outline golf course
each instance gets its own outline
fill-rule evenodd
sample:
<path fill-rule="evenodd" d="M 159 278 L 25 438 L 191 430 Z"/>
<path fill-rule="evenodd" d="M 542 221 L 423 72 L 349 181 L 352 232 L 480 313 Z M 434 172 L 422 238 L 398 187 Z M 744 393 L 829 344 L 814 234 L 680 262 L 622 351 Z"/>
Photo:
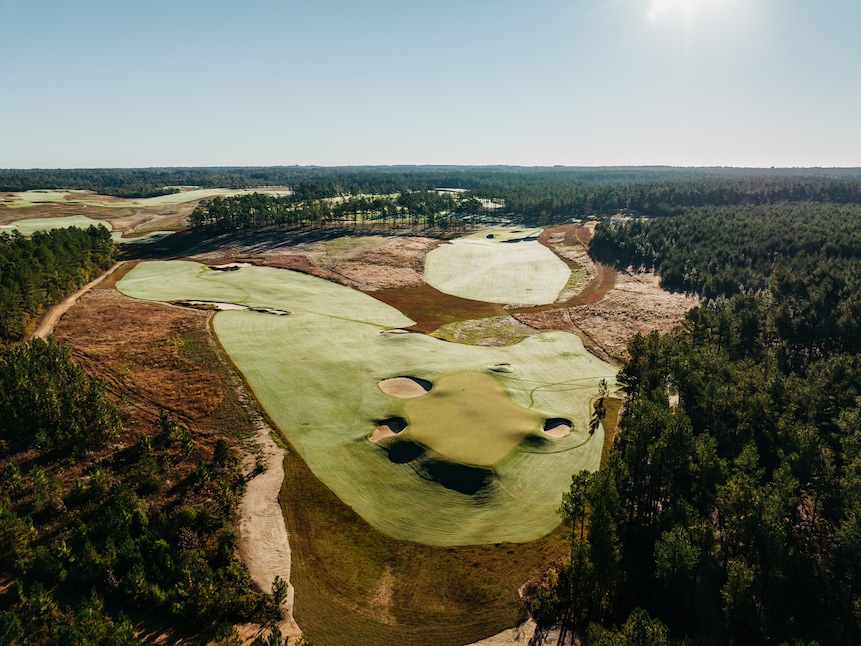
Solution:
<path fill-rule="evenodd" d="M 431 545 L 447 546 L 529 541 L 550 533 L 560 522 L 557 510 L 574 472 L 599 467 L 604 429 L 590 424 L 601 380 L 614 384 L 616 369 L 586 352 L 578 336 L 561 331 L 545 331 L 503 348 L 453 343 L 402 329 L 414 323 L 396 309 L 364 293 L 320 278 L 284 269 L 249 266 L 223 272 L 189 260 L 140 263 L 116 285 L 121 292 L 138 299 L 177 303 L 192 301 L 232 306 L 215 314 L 211 324 L 219 342 L 241 372 L 262 408 L 308 465 L 315 476 L 372 526 L 390 537 Z M 506 253 L 514 266 L 528 254 L 536 267 L 541 263 L 527 242 L 490 242 L 499 258 L 488 268 L 490 279 L 475 282 L 497 292 L 507 278 Z M 551 301 L 568 279 L 555 263 L 560 261 L 549 251 L 545 270 L 556 278 L 549 285 L 539 268 L 532 275 Z M 475 262 L 470 242 L 439 247 L 465 251 L 464 266 Z M 492 298 L 472 287 L 473 297 Z M 533 300 L 514 293 L 513 301 Z"/>

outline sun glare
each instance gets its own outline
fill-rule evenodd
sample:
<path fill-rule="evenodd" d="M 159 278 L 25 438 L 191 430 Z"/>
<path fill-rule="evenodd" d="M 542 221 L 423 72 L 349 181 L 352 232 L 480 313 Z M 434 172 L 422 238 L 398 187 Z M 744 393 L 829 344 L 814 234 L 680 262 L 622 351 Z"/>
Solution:
<path fill-rule="evenodd" d="M 730 4 L 733 0 L 651 0 L 650 6 L 646 14 L 646 18 L 651 22 L 655 22 L 666 16 L 682 16 L 690 20 L 694 18 L 697 14 L 705 10 L 709 10 Z"/>

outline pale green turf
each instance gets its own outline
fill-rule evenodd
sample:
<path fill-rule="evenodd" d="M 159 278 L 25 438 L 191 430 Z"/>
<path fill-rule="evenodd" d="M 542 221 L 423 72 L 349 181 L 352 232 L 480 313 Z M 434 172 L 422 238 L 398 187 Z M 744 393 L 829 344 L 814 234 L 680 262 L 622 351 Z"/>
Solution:
<path fill-rule="evenodd" d="M 451 460 L 468 465 L 493 466 L 507 455 L 531 433 L 541 430 L 543 416 L 512 401 L 495 378 L 488 372 L 462 372 L 442 377 L 426 395 L 410 399 L 403 404 L 409 425 L 411 437 Z"/>
<path fill-rule="evenodd" d="M 113 227 L 109 221 L 93 219 L 82 215 L 70 216 L 27 219 L 13 222 L 8 225 L 0 226 L 0 232 L 6 231 L 11 233 L 16 230 L 24 236 L 31 236 L 34 232 L 60 228 L 77 227 L 85 229 L 92 225 L 98 226 L 102 225 L 110 231 Z M 124 238 L 122 232 L 113 231 L 110 236 L 115 243 L 126 244 L 146 244 L 159 241 L 173 234 L 173 231 L 157 231 L 134 237 Z"/>
<path fill-rule="evenodd" d="M 30 190 L 32 191 L 18 192 L 11 193 L 9 198 L 4 198 L 3 204 L 8 207 L 13 208 L 19 208 L 30 207 L 39 204 L 63 202 L 69 191 L 57 190 Z"/>
<path fill-rule="evenodd" d="M 509 304 L 544 304 L 553 302 L 567 283 L 571 270 L 550 250 L 536 241 L 503 242 L 504 233 L 500 230 L 484 232 L 455 240 L 450 244 L 440 246 L 428 253 L 425 264 L 424 281 L 442 292 L 469 299 L 487 302 Z M 501 237 L 486 238 L 490 232 Z M 513 232 L 507 235 L 524 235 Z"/>
<path fill-rule="evenodd" d="M 544 230 L 540 228 L 502 227 L 504 228 L 495 228 L 485 229 L 462 237 L 462 239 L 478 239 L 485 240 L 492 239 L 498 241 L 514 241 L 523 240 L 529 238 L 535 238 Z"/>
<path fill-rule="evenodd" d="M 264 188 L 239 190 L 219 188 L 189 190 L 150 198 L 115 198 L 86 191 L 40 190 L 12 193 L 10 198 L 2 203 L 6 206 L 12 208 L 20 208 L 29 207 L 40 204 L 56 203 L 71 204 L 84 204 L 97 206 L 122 208 L 135 207 L 152 207 L 176 205 L 197 201 L 218 196 L 226 197 L 254 192 L 269 193 L 276 195 L 290 194 L 287 190 L 272 190 Z"/>
<path fill-rule="evenodd" d="M 293 271 L 266 267 L 244 267 L 234 271 L 214 271 L 200 263 L 184 261 L 143 262 L 118 283 L 118 289 L 131 296 L 153 300 L 187 300 L 192 299 L 233 303 L 254 307 L 263 307 L 320 314 L 391 328 L 410 326 L 415 323 L 392 307 L 353 289 Z"/>
<path fill-rule="evenodd" d="M 588 434 L 592 400 L 602 378 L 613 381 L 616 370 L 587 353 L 576 336 L 561 332 L 541 333 L 509 347 L 482 347 L 454 344 L 420 334 L 381 334 L 382 328 L 408 325 L 402 314 L 364 294 L 315 278 L 279 269 L 245 268 L 232 272 L 214 272 L 192 262 L 142 263 L 119 282 L 118 289 L 132 296 L 159 300 L 202 299 L 290 310 L 291 316 L 277 316 L 247 311 L 222 311 L 213 318 L 214 331 L 271 418 L 301 453 L 315 475 L 376 528 L 396 538 L 437 545 L 473 544 L 531 540 L 547 533 L 559 524 L 558 507 L 575 471 L 599 466 L 604 431 Z M 377 387 L 380 380 L 406 374 L 439 383 L 444 376 L 467 371 L 483 371 L 501 362 L 511 364 L 511 373 L 492 374 L 516 403 L 546 417 L 566 417 L 574 422 L 574 432 L 557 441 L 536 430 L 495 465 L 493 482 L 473 496 L 458 492 L 428 479 L 427 460 L 435 455 L 430 451 L 414 462 L 397 464 L 389 460 L 385 445 L 367 441 L 378 419 L 405 415 L 405 401 L 385 394 Z M 394 442 L 409 440 L 409 426 Z"/>
<path fill-rule="evenodd" d="M 92 225 L 98 226 L 102 225 L 110 231 L 113 227 L 108 221 L 94 219 L 81 215 L 70 216 L 47 218 L 36 218 L 16 221 L 4 226 L 0 227 L 0 231 L 6 231 L 11 232 L 17 230 L 22 236 L 29 236 L 38 231 L 43 231 L 53 229 L 62 228 L 77 227 L 85 229 Z"/>

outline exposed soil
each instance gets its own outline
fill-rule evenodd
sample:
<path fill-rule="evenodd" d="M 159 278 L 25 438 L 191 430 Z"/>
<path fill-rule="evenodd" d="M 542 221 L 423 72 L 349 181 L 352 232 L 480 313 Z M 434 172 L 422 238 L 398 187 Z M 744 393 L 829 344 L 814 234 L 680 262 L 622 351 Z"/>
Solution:
<path fill-rule="evenodd" d="M 40 322 L 32 337 L 43 339 L 52 333 L 57 323 L 73 304 L 86 293 L 118 269 L 124 263 L 121 261 L 114 265 L 104 273 L 50 309 Z"/>
<path fill-rule="evenodd" d="M 667 332 L 680 322 L 688 310 L 698 305 L 700 300 L 695 296 L 668 292 L 660 287 L 660 278 L 653 273 L 641 272 L 636 273 L 622 272 L 617 275 L 615 288 L 600 301 L 536 312 L 518 312 L 514 316 L 523 323 L 539 329 L 559 329 L 576 331 L 607 356 L 616 359 L 623 357 L 628 340 L 636 333 L 646 334 L 652 331 Z"/>

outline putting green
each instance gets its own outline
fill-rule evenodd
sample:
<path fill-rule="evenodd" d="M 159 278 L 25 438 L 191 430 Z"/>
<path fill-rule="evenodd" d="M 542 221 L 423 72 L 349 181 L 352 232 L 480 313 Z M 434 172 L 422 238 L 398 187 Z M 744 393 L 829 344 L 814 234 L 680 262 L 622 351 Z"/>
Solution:
<path fill-rule="evenodd" d="M 410 425 L 412 438 L 456 462 L 469 465 L 492 466 L 501 460 L 532 432 L 539 430 L 543 418 L 540 414 L 519 405 L 510 399 L 495 378 L 486 372 L 462 372 L 442 377 L 430 393 L 404 403 L 404 409 Z"/>
<path fill-rule="evenodd" d="M 428 253 L 425 264 L 424 281 L 444 293 L 478 301 L 507 304 L 546 304 L 554 301 L 565 286 L 570 275 L 569 267 L 550 250 L 535 240 L 522 240 L 523 236 L 534 237 L 534 231 L 514 230 L 496 230 L 457 239 L 450 244 L 440 246 Z"/>
<path fill-rule="evenodd" d="M 599 467 L 604 430 L 588 433 L 592 402 L 601 379 L 614 380 L 616 370 L 586 352 L 577 336 L 561 332 L 541 333 L 507 348 L 457 345 L 419 334 L 390 334 L 384 329 L 411 323 L 400 312 L 368 296 L 324 280 L 280 269 L 249 267 L 230 272 L 216 272 L 194 262 L 143 262 L 118 283 L 118 289 L 132 296 L 155 300 L 200 299 L 290 310 L 288 317 L 249 311 L 222 311 L 213 316 L 213 330 L 272 420 L 298 450 L 316 476 L 377 529 L 396 538 L 437 545 L 458 545 L 532 540 L 549 532 L 561 522 L 556 511 L 575 471 Z M 448 376 L 466 372 L 483 373 L 538 422 L 490 468 L 465 464 L 430 447 L 436 440 L 414 433 L 410 425 L 398 435 L 375 444 L 368 439 L 380 420 L 412 416 L 407 406 L 449 386 Z M 405 374 L 434 382 L 434 389 L 427 395 L 408 401 L 385 394 L 378 385 L 380 381 Z M 573 430 L 568 436 L 555 440 L 539 430 L 541 418 L 562 417 L 572 420 Z M 471 416 L 479 416 L 482 400 L 487 407 L 498 406 L 498 398 L 473 401 Z M 428 414 L 445 418 L 449 413 L 444 404 L 430 407 Z M 488 367 L 510 363 L 510 372 L 489 375 Z"/>

